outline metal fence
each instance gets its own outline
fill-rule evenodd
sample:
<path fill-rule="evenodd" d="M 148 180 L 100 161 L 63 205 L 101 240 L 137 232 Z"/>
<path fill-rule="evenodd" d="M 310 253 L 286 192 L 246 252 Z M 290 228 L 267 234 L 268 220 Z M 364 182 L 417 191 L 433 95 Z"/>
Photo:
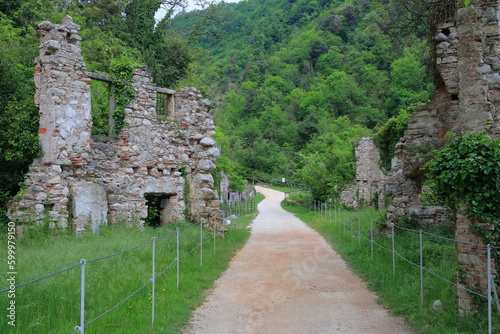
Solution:
<path fill-rule="evenodd" d="M 87 326 L 108 314 L 131 298 L 139 292 L 147 287 L 151 287 L 151 322 L 153 327 L 155 320 L 155 281 L 168 270 L 175 266 L 176 274 L 176 286 L 179 290 L 180 280 L 180 260 L 199 249 L 200 267 L 203 263 L 203 255 L 204 245 L 213 242 L 213 251 L 216 251 L 217 234 L 220 232 L 215 224 L 210 238 L 204 240 L 203 235 L 204 228 L 202 223 L 199 224 L 190 224 L 165 235 L 153 238 L 143 243 L 129 249 L 121 251 L 117 253 L 89 260 L 83 259 L 78 263 L 74 265 L 44 276 L 15 286 L 16 290 L 24 286 L 38 282 L 45 279 L 73 269 L 80 268 L 80 302 L 79 313 L 80 320 L 79 324 L 74 327 L 72 333 L 84 333 Z M 110 308 L 96 317 L 90 320 L 86 318 L 86 281 L 87 265 L 94 262 L 103 261 L 135 250 L 147 246 L 148 244 L 151 248 L 151 274 L 149 279 L 141 286 Z M 156 261 L 157 243 L 168 238 L 175 238 L 176 256 L 168 265 L 162 268 L 157 268 Z M 193 248 L 182 254 L 180 252 L 181 232 L 187 229 L 194 229 L 199 228 L 200 234 L 199 243 Z M 12 287 L 0 290 L 0 293 L 5 293 L 11 290 Z M 239 217 L 233 221 L 238 222 Z"/>
<path fill-rule="evenodd" d="M 235 215 L 238 216 L 247 214 L 256 211 L 257 207 L 257 203 L 255 197 L 247 200 L 236 201 L 234 202 L 224 201 L 221 205 L 221 211 L 224 218 Z"/>
<path fill-rule="evenodd" d="M 327 204 L 314 200 L 308 208 L 319 213 L 321 217 L 329 223 L 335 224 L 338 231 L 350 236 L 350 242 L 356 242 L 361 249 L 363 242 L 368 243 L 372 261 L 376 253 L 376 247 L 385 252 L 392 254 L 392 274 L 396 276 L 398 258 L 418 269 L 420 276 L 420 303 L 424 304 L 425 291 L 424 274 L 430 275 L 471 294 L 487 301 L 488 325 L 488 333 L 492 333 L 493 328 L 492 321 L 492 307 L 495 302 L 500 318 L 500 304 L 495 285 L 492 268 L 495 261 L 492 257 L 492 252 L 499 252 L 500 248 L 489 245 L 477 244 L 461 241 L 426 232 L 421 229 L 417 230 L 406 228 L 393 224 L 388 224 L 371 219 L 367 220 L 353 212 L 348 212 L 336 206 Z M 483 273 L 487 279 L 487 294 L 472 290 L 471 288 L 457 283 L 443 276 L 434 270 L 424 265 L 429 244 L 425 245 L 425 241 L 431 239 L 438 243 L 449 242 L 456 250 L 456 245 L 460 243 L 482 250 L 486 253 L 487 272 Z M 402 233 L 413 234 L 418 241 L 418 254 L 412 255 L 407 244 L 398 244 L 398 235 L 402 235 Z M 377 236 L 377 226 L 384 226 L 387 233 L 385 238 Z"/>

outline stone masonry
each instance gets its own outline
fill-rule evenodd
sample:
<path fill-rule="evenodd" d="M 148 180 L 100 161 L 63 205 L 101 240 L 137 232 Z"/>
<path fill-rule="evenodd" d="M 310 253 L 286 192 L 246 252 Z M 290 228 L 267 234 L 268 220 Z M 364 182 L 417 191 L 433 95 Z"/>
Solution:
<path fill-rule="evenodd" d="M 102 138 L 92 138 L 91 92 L 90 83 L 97 76 L 86 71 L 80 48 L 79 26 L 73 23 L 71 17 L 65 17 L 61 25 L 45 21 L 38 26 L 41 35 L 40 54 L 36 61 L 35 72 L 36 92 L 35 101 L 40 110 L 40 122 L 39 135 L 44 156 L 33 162 L 25 181 L 25 187 L 10 205 L 9 214 L 12 219 L 22 223 L 38 223 L 48 219 L 53 227 L 66 227 L 70 221 L 76 231 L 94 228 L 100 224 L 125 222 L 143 225 L 148 213 L 146 196 L 157 196 L 161 198 L 162 224 L 175 220 L 184 220 L 188 212 L 191 219 L 208 225 L 221 223 L 219 201 L 217 197 L 211 172 L 215 167 L 214 163 L 219 153 L 212 138 L 215 134 L 212 118 L 208 112 L 211 102 L 203 98 L 196 89 L 191 88 L 175 91 L 156 87 L 144 66 L 136 70 L 132 82 L 136 97 L 124 110 L 126 125 L 116 137 Z M 160 115 L 156 109 L 157 99 L 162 94 L 168 95 L 170 103 L 167 115 Z"/>
<path fill-rule="evenodd" d="M 434 38 L 436 54 L 436 66 L 443 83 L 442 88 L 437 91 L 429 103 L 418 108 L 414 115 L 410 118 L 407 130 L 396 146 L 396 153 L 388 182 L 388 192 L 393 199 L 387 214 L 388 221 L 395 221 L 398 215 L 418 215 L 425 223 L 435 223 L 448 220 L 446 207 L 425 207 L 420 199 L 426 172 L 422 167 L 429 157 L 430 150 L 444 146 L 449 139 L 444 136 L 449 131 L 459 135 L 465 131 L 475 132 L 486 131 L 493 137 L 498 138 L 500 133 L 500 27 L 499 23 L 500 1 L 479 1 L 472 2 L 469 6 L 459 5 L 454 19 L 441 24 Z M 459 266 L 467 272 L 459 283 L 475 288 L 478 292 L 486 294 L 487 279 L 483 279 L 485 274 L 485 250 L 459 243 L 458 248 Z M 464 214 L 458 213 L 455 218 L 457 226 L 456 235 L 457 240 L 481 244 L 481 238 L 470 231 L 471 223 Z M 460 309 L 465 312 L 471 309 L 470 296 L 459 288 Z M 492 269 L 496 277 L 496 268 Z"/>
<path fill-rule="evenodd" d="M 356 178 L 355 183 L 350 185 L 346 190 L 341 193 L 341 202 L 345 205 L 355 208 L 359 208 L 364 205 L 375 205 L 383 209 L 384 204 L 386 176 L 380 167 L 380 155 L 371 137 L 365 137 L 360 140 L 355 150 L 356 162 Z"/>

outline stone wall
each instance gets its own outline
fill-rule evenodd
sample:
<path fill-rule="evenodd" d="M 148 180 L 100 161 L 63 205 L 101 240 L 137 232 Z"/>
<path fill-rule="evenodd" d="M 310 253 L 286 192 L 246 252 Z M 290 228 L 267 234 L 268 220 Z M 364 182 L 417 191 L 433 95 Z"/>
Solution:
<path fill-rule="evenodd" d="M 392 203 L 388 210 L 387 217 L 389 221 L 395 222 L 398 215 L 417 215 L 426 223 L 433 224 L 449 220 L 446 208 L 424 206 L 420 198 L 426 173 L 422 166 L 429 158 L 430 151 L 443 146 L 449 139 L 444 136 L 449 131 L 456 133 L 486 131 L 493 137 L 498 138 L 500 133 L 500 50 L 499 1 L 475 1 L 469 6 L 459 5 L 454 20 L 441 24 L 434 38 L 436 54 L 436 66 L 443 83 L 442 87 L 435 94 L 429 103 L 418 108 L 415 114 L 410 118 L 407 130 L 396 146 L 396 153 L 388 180 L 388 192 L 392 198 Z M 479 250 L 472 256 L 471 250 L 458 246 L 460 267 L 466 269 L 467 275 L 464 282 L 471 282 L 485 273 L 481 272 L 485 267 L 484 250 Z M 470 230 L 471 223 L 464 215 L 457 215 L 456 219 L 457 225 L 456 234 L 457 240 L 469 240 L 473 234 Z M 463 293 L 460 296 L 460 305 L 466 308 L 470 303 L 468 295 Z M 486 280 L 476 280 L 480 293 L 486 293 Z M 479 266 L 478 260 L 484 264 Z M 477 235 L 475 241 L 480 241 Z"/>
<path fill-rule="evenodd" d="M 127 221 L 143 225 L 148 213 L 146 196 L 157 196 L 161 198 L 162 224 L 172 220 L 184 220 L 188 212 L 191 219 L 209 224 L 220 224 L 221 220 L 218 200 L 211 172 L 215 167 L 214 163 L 219 153 L 212 138 L 215 134 L 212 118 L 208 111 L 211 102 L 204 99 L 196 89 L 191 88 L 174 91 L 157 87 L 144 66 L 136 70 L 131 82 L 137 97 L 124 109 L 126 125 L 116 137 L 102 138 L 91 137 L 92 123 L 90 89 L 90 82 L 95 75 L 86 71 L 80 49 L 79 26 L 73 23 L 71 17 L 66 17 L 61 25 L 45 21 L 39 25 L 41 35 L 40 54 L 36 61 L 35 73 L 36 91 L 35 101 L 40 109 L 40 124 L 39 135 L 44 156 L 33 162 L 25 181 L 26 186 L 10 205 L 9 212 L 11 219 L 26 223 L 50 220 L 52 226 L 65 227 L 71 221 L 74 229 L 78 231 L 109 222 Z M 156 107 L 158 93 L 170 95 L 170 107 L 168 115 L 158 115 Z"/>
<path fill-rule="evenodd" d="M 456 225 L 457 231 L 456 239 L 460 241 L 457 246 L 459 266 L 458 275 L 458 281 L 459 287 L 463 286 L 487 295 L 488 276 L 487 275 L 488 268 L 487 263 L 487 247 L 477 245 L 484 245 L 484 240 L 478 235 L 470 230 L 471 222 L 462 208 L 456 215 Z M 457 291 L 459 299 L 459 312 L 462 314 L 466 313 L 475 308 L 473 301 L 467 290 L 458 287 Z M 497 277 L 496 269 L 497 267 L 496 260 L 493 256 L 491 260 L 493 277 Z M 485 224 L 477 221 L 473 223 L 483 226 L 486 231 L 492 231 L 494 227 L 490 224 Z"/>
<path fill-rule="evenodd" d="M 386 176 L 380 167 L 380 156 L 379 151 L 375 146 L 372 137 L 366 137 L 361 139 L 355 150 L 356 162 L 356 178 L 355 183 L 349 186 L 346 190 L 341 193 L 341 200 L 342 204 L 355 208 L 359 208 L 364 205 L 372 205 L 376 204 L 380 209 L 384 207 Z"/>

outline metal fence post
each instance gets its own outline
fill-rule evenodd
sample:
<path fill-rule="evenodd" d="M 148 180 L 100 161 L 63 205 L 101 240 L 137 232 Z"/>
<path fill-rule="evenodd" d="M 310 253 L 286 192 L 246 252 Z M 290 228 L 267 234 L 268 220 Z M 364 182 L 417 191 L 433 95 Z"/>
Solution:
<path fill-rule="evenodd" d="M 152 237 L 152 275 L 151 279 L 152 287 L 152 327 L 154 327 L 155 313 L 155 264 L 156 260 L 155 251 L 156 237 Z"/>
<path fill-rule="evenodd" d="M 353 216 L 349 217 L 350 228 L 351 240 L 352 242 L 352 238 L 354 237 L 354 232 L 353 221 L 352 217 Z"/>
<path fill-rule="evenodd" d="M 423 232 L 420 228 L 419 232 L 420 248 L 420 295 L 420 302 L 422 306 L 424 302 L 424 288 L 423 271 L 424 267 L 423 266 Z"/>
<path fill-rule="evenodd" d="M 335 212 L 335 216 L 337 228 L 337 230 L 340 230 L 340 214 L 339 209 L 336 205 Z"/>
<path fill-rule="evenodd" d="M 81 269 L 81 279 L 80 308 L 80 327 L 79 331 L 80 333 L 84 333 L 85 321 L 85 277 L 86 261 L 87 260 L 83 259 L 79 262 L 82 264 Z"/>
<path fill-rule="evenodd" d="M 177 278 L 177 290 L 179 289 L 180 273 L 180 230 L 177 226 L 176 233 L 176 246 L 177 256 L 176 260 L 177 264 L 177 270 L 176 274 Z"/>
<path fill-rule="evenodd" d="M 396 273 L 395 262 L 395 238 L 394 223 L 391 223 L 391 229 L 392 249 L 392 256 L 393 272 L 394 277 Z"/>
<path fill-rule="evenodd" d="M 347 225 L 345 221 L 346 212 L 342 211 L 341 214 L 341 222 L 344 228 L 344 234 L 346 234 Z"/>
<path fill-rule="evenodd" d="M 358 216 L 358 246 L 361 247 L 361 229 L 360 216 Z"/>
<path fill-rule="evenodd" d="M 201 220 L 200 222 L 200 267 L 202 267 L 203 263 L 203 224 Z"/>
<path fill-rule="evenodd" d="M 492 332 L 492 299 L 491 292 L 492 294 L 491 277 L 492 279 L 491 272 L 491 247 L 489 243 L 487 246 L 487 271 L 488 283 L 487 287 L 488 293 L 487 291 L 488 307 L 488 333 L 491 334 Z"/>
<path fill-rule="evenodd" d="M 371 260 L 375 259 L 374 258 L 374 247 L 373 230 L 373 219 L 370 219 L 370 236 L 371 254 Z"/>
<path fill-rule="evenodd" d="M 334 209 L 334 222 L 336 226 L 337 224 L 337 206 L 335 206 Z"/>

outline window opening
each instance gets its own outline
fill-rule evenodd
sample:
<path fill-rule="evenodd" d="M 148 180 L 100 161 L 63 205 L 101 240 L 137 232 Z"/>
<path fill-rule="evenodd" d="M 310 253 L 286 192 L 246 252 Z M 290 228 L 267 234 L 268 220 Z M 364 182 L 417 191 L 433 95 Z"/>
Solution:
<path fill-rule="evenodd" d="M 157 93 L 157 103 L 156 107 L 157 115 L 160 116 L 168 116 L 168 113 L 169 95 L 165 94 Z"/>
<path fill-rule="evenodd" d="M 112 137 L 114 133 L 115 122 L 113 115 L 116 107 L 115 86 L 113 83 L 111 78 L 103 74 L 97 73 L 90 73 L 91 83 L 91 109 L 93 126 L 92 127 L 92 136 L 108 137 Z"/>
<path fill-rule="evenodd" d="M 168 89 L 161 88 L 157 88 L 156 110 L 157 116 L 172 117 L 175 115 L 175 104 L 174 97 L 175 91 Z"/>
<path fill-rule="evenodd" d="M 169 223 L 172 219 L 173 210 L 170 198 L 175 195 L 161 194 L 146 194 L 145 198 L 147 202 L 148 210 L 148 214 L 145 222 L 146 226 L 155 227 L 159 227 Z"/>

